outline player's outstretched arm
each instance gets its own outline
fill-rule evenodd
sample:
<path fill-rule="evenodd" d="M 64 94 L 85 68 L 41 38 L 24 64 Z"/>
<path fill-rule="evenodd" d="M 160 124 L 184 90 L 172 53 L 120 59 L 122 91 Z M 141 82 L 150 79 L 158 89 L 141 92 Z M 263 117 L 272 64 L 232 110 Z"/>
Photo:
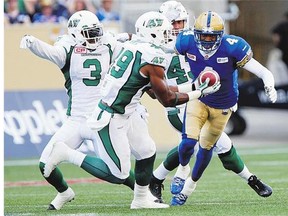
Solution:
<path fill-rule="evenodd" d="M 20 48 L 24 49 L 28 49 L 36 55 L 41 58 L 46 59 L 56 64 L 60 68 L 61 68 L 65 65 L 66 59 L 66 53 L 64 47 L 60 46 L 53 46 L 43 41 L 42 41 L 35 37 L 30 35 L 24 35 L 20 42 Z"/>
<path fill-rule="evenodd" d="M 275 103 L 277 99 L 277 92 L 275 88 L 274 87 L 275 83 L 273 74 L 265 67 L 256 60 L 253 58 L 252 58 L 242 67 L 245 69 L 249 71 L 257 76 L 263 80 L 265 92 L 267 96 L 272 103 Z"/>

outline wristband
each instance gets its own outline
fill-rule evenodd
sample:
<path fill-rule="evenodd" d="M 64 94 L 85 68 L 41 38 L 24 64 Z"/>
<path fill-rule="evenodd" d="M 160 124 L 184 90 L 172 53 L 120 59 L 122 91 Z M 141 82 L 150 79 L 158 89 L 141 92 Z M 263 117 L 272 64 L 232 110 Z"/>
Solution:
<path fill-rule="evenodd" d="M 198 99 L 201 95 L 201 91 L 199 90 L 194 90 L 196 91 L 191 91 L 187 93 L 189 98 L 189 102 L 191 100 Z"/>
<path fill-rule="evenodd" d="M 178 92 L 183 93 L 187 93 L 192 91 L 192 87 L 191 84 L 184 84 L 186 85 L 182 85 L 178 86 Z"/>
<path fill-rule="evenodd" d="M 175 93 L 175 99 L 174 106 L 176 106 L 178 102 L 178 96 L 177 92 L 173 92 Z"/>

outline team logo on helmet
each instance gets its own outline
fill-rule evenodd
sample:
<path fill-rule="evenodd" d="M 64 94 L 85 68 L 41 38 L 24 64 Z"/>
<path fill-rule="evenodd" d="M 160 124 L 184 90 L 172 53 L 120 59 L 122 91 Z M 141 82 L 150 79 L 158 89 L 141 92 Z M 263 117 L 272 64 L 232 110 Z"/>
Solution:
<path fill-rule="evenodd" d="M 148 21 L 146 27 L 150 28 L 162 26 L 163 22 L 163 19 L 152 19 Z"/>

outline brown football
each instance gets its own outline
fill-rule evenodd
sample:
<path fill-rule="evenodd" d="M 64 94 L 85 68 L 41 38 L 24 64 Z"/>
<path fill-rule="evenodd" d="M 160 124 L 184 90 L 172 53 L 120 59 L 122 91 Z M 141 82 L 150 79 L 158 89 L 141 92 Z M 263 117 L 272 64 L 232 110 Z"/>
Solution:
<path fill-rule="evenodd" d="M 212 70 L 204 70 L 206 71 L 202 71 L 199 75 L 199 79 L 198 79 L 201 86 L 202 82 L 203 84 L 207 78 L 210 78 L 209 85 L 210 86 L 214 85 L 214 84 L 220 80 L 220 76 L 219 75 L 216 71 Z"/>

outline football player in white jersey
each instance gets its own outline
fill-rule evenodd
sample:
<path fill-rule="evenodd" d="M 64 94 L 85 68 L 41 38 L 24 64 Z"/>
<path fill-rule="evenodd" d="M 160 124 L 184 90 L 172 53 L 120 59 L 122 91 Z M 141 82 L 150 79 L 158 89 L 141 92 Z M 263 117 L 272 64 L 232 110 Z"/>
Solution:
<path fill-rule="evenodd" d="M 73 14 L 69 19 L 67 24 L 68 34 L 60 37 L 56 43 L 52 46 L 32 36 L 27 35 L 22 38 L 20 45 L 21 48 L 27 48 L 41 58 L 46 59 L 56 64 L 60 69 L 65 79 L 65 87 L 69 98 L 67 112 L 67 119 L 61 127 L 53 136 L 42 152 L 40 159 L 39 166 L 42 175 L 44 171 L 44 166 L 48 161 L 51 150 L 54 143 L 64 142 L 72 148 L 77 149 L 85 139 L 93 140 L 95 150 L 97 150 L 95 137 L 95 133 L 87 126 L 86 121 L 96 107 L 101 95 L 101 85 L 110 65 L 112 57 L 112 52 L 116 44 L 116 40 L 108 35 L 103 35 L 103 29 L 102 25 L 94 14 L 88 11 L 80 11 Z M 75 194 L 64 179 L 62 174 L 59 168 L 55 167 L 50 176 L 45 178 L 58 192 L 57 197 L 49 204 L 48 210 L 60 210 L 64 204 L 74 199 Z M 102 172 L 95 170 L 94 176 L 107 180 L 113 183 L 124 183 L 123 181 L 116 178 L 114 179 L 105 163 L 101 159 L 94 158 L 102 168 Z M 134 186 L 134 180 L 124 182 L 131 190 Z"/>
<path fill-rule="evenodd" d="M 193 91 L 191 82 L 191 90 L 187 93 L 179 93 L 177 85 L 169 88 L 164 77 L 164 69 L 167 64 L 164 51 L 160 47 L 167 44 L 170 39 L 172 26 L 165 16 L 157 12 L 147 12 L 140 16 L 136 22 L 135 26 L 136 32 L 136 38 L 119 45 L 115 49 L 113 54 L 116 58 L 105 77 L 102 87 L 102 98 L 96 107 L 92 117 L 88 118 L 88 124 L 97 134 L 97 144 L 99 156 L 103 159 L 110 169 L 112 174 L 123 181 L 128 177 L 131 167 L 130 155 L 132 154 L 136 159 L 134 172 L 135 176 L 134 197 L 130 207 L 131 209 L 152 208 L 167 208 L 169 205 L 154 202 L 148 198 L 149 194 L 148 188 L 153 169 L 156 152 L 155 144 L 148 132 L 148 127 L 145 121 L 137 110 L 142 95 L 147 88 L 152 88 L 159 101 L 165 106 L 173 106 L 184 103 L 190 100 L 197 99 L 201 96 L 215 92 L 219 89 L 221 83 L 217 82 L 214 86 L 208 87 L 209 79 Z M 73 149 L 63 143 L 54 143 L 52 151 L 46 164 L 44 170 L 44 176 L 49 176 L 54 167 L 65 160 L 79 166 L 87 171 L 86 166 L 102 170 L 93 159 L 87 161 L 87 155 Z"/>
<path fill-rule="evenodd" d="M 242 178 L 256 191 L 259 196 L 269 196 L 272 192 L 266 188 L 270 186 L 267 186 L 262 182 L 253 174 L 249 170 L 241 159 L 228 136 L 223 132 L 216 144 L 214 148 L 225 169 L 232 171 Z M 153 173 L 149 187 L 152 194 L 156 197 L 158 202 L 163 202 L 162 194 L 163 182 L 169 173 L 171 171 L 178 167 L 174 177 L 170 189 L 173 194 L 178 194 L 182 189 L 190 171 L 189 164 L 183 167 L 179 165 L 178 145 L 168 152 L 167 156 L 163 162 L 157 167 Z M 189 64 L 185 59 L 185 56 L 173 54 L 168 54 L 167 59 L 170 63 L 165 72 L 168 85 L 177 85 L 180 87 L 192 82 L 192 76 Z M 174 1 L 166 1 L 160 6 L 159 11 L 166 16 L 173 26 L 172 32 L 176 36 L 185 29 L 189 29 L 189 16 L 185 8 L 180 2 Z M 184 104 L 174 107 L 170 107 L 166 108 L 167 118 L 176 131 L 181 135 L 183 122 L 183 117 L 185 109 L 185 105 Z M 197 144 L 196 149 L 199 148 Z"/>

